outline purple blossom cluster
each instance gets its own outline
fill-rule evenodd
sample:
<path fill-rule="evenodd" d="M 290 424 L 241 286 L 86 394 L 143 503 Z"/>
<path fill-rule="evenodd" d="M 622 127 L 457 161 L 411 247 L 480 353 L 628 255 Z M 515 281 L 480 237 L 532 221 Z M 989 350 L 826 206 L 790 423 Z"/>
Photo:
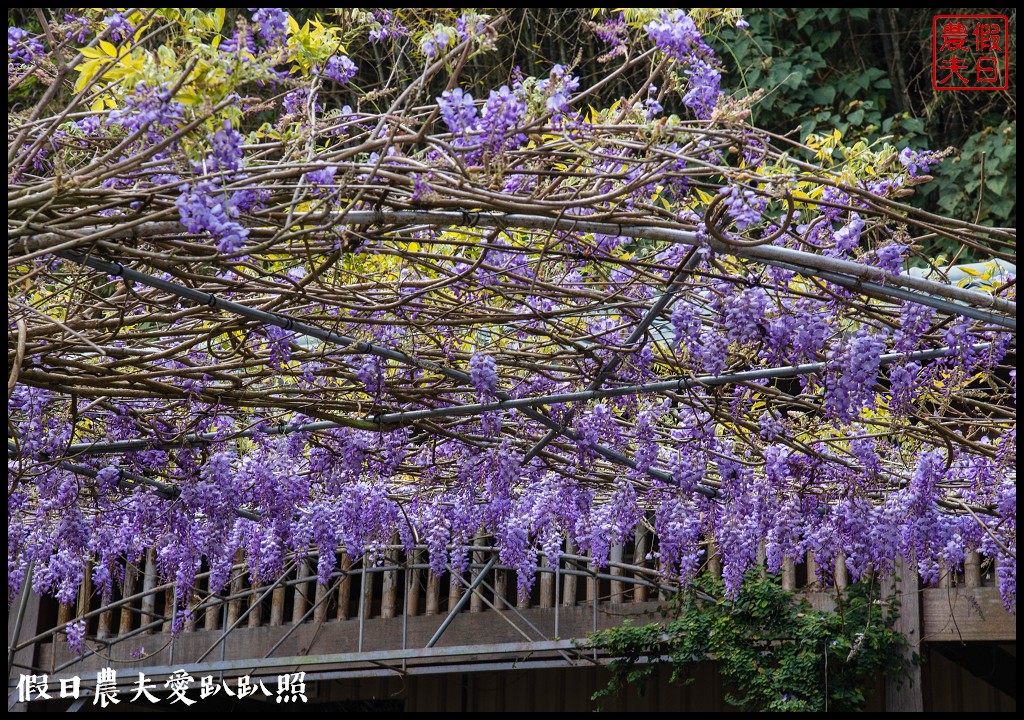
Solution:
<path fill-rule="evenodd" d="M 484 398 L 493 398 L 498 388 L 499 378 L 497 374 L 497 365 L 495 360 L 492 356 L 478 352 L 472 355 L 469 363 L 470 377 L 479 397 Z"/>
<path fill-rule="evenodd" d="M 445 51 L 454 41 L 453 34 L 446 28 L 442 26 L 438 26 L 427 32 L 420 41 L 420 51 L 428 60 L 432 60 Z"/>
<path fill-rule="evenodd" d="M 884 336 L 865 327 L 858 330 L 838 347 L 828 351 L 829 369 L 825 379 L 825 410 L 832 417 L 843 423 L 850 423 L 856 419 L 861 410 L 874 406 L 875 398 L 874 390 L 881 357 L 884 350 Z"/>
<path fill-rule="evenodd" d="M 481 113 L 482 140 L 484 147 L 496 152 L 508 147 L 514 147 L 525 141 L 526 135 L 516 131 L 523 123 L 527 108 L 525 101 L 505 84 L 497 90 L 491 91 Z"/>
<path fill-rule="evenodd" d="M 173 98 L 170 89 L 139 83 L 126 99 L 123 107 L 112 111 L 106 117 L 107 124 L 129 133 L 142 132 L 141 144 L 152 145 L 162 140 L 169 134 L 184 124 L 185 106 Z"/>
<path fill-rule="evenodd" d="M 406 37 L 410 34 L 409 29 L 402 24 L 399 17 L 390 10 L 384 9 L 372 11 L 377 25 L 370 32 L 368 37 L 371 42 L 378 43 L 390 38 L 394 39 Z"/>
<path fill-rule="evenodd" d="M 289 14 L 282 8 L 248 8 L 253 14 L 253 21 L 256 25 L 256 37 L 266 46 L 273 47 L 282 45 L 286 42 Z"/>
<path fill-rule="evenodd" d="M 347 84 L 355 75 L 358 69 L 354 62 L 345 55 L 331 57 L 326 63 L 322 72 L 323 76 L 340 84 Z"/>
<path fill-rule="evenodd" d="M 562 65 L 556 64 L 549 73 L 549 77 L 538 83 L 538 89 L 544 94 L 546 107 L 548 111 L 557 115 L 563 115 L 569 112 L 569 101 L 573 93 L 577 91 L 580 83 L 578 78 L 568 73 Z"/>
<path fill-rule="evenodd" d="M 723 202 L 727 213 L 734 222 L 738 230 L 742 231 L 749 227 L 762 221 L 763 213 L 768 203 L 768 199 L 749 189 L 744 190 L 737 186 L 725 186 L 718 192 L 725 197 Z"/>
<path fill-rule="evenodd" d="M 659 49 L 678 60 L 688 60 L 694 51 L 704 46 L 703 38 L 692 18 L 683 10 L 677 10 L 669 12 L 664 12 L 658 20 L 645 25 L 645 30 Z"/>
<path fill-rule="evenodd" d="M 32 63 L 45 52 L 39 39 L 31 35 L 23 29 L 16 27 L 8 27 L 8 45 L 9 61 L 15 65 L 27 65 Z"/>
<path fill-rule="evenodd" d="M 457 87 L 450 90 L 444 91 L 437 101 L 441 116 L 451 133 L 458 135 L 466 133 L 474 129 L 477 121 L 477 112 L 472 95 Z"/>
<path fill-rule="evenodd" d="M 915 151 L 908 147 L 903 149 L 899 154 L 898 158 L 900 163 L 907 171 L 910 176 L 915 178 L 928 173 L 932 166 L 937 165 L 941 160 L 940 154 L 930 151 Z"/>
<path fill-rule="evenodd" d="M 123 43 L 133 36 L 135 28 L 121 12 L 115 12 L 103 19 L 102 25 L 109 28 L 109 32 L 108 36 L 112 42 L 120 44 Z"/>
<path fill-rule="evenodd" d="M 215 182 L 208 180 L 202 180 L 190 185 L 186 184 L 182 187 L 176 203 L 182 223 L 188 232 L 199 234 L 209 233 L 216 242 L 217 251 L 227 255 L 237 254 L 242 248 L 249 233 L 248 229 L 239 222 L 240 213 L 231 196 Z"/>
<path fill-rule="evenodd" d="M 717 105 L 721 75 L 719 71 L 711 64 L 695 56 L 685 72 L 687 79 L 687 89 L 683 96 L 683 104 L 691 109 L 696 117 L 703 120 L 710 119 Z"/>

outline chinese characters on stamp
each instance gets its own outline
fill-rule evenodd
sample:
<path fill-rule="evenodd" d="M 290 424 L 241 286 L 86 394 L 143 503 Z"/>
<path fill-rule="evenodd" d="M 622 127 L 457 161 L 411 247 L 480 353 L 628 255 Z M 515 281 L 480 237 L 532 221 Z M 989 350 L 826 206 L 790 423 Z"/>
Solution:
<path fill-rule="evenodd" d="M 932 40 L 933 57 L 932 76 L 933 90 L 1005 90 L 1009 87 L 1008 46 L 1008 18 L 1002 15 L 937 15 L 933 17 Z"/>

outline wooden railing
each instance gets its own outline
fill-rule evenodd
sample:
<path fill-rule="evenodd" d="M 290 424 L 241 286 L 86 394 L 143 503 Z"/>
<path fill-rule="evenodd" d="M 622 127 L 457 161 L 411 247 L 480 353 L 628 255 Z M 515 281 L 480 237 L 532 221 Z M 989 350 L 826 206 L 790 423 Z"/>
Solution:
<path fill-rule="evenodd" d="M 429 571 L 425 547 L 418 547 L 407 556 L 398 545 L 389 547 L 377 566 L 339 552 L 330 584 L 322 585 L 316 580 L 317 553 L 290 557 L 284 576 L 271 586 L 252 585 L 238 556 L 227 591 L 215 595 L 209 591 L 209 571 L 200 572 L 189 596 L 189 613 L 181 629 L 184 633 L 294 624 L 298 623 L 445 614 L 454 606 L 496 550 L 485 536 L 476 536 L 469 550 L 470 564 L 461 582 L 454 581 L 448 568 L 440 578 Z M 472 613 L 534 607 L 547 608 L 596 603 L 646 603 L 672 591 L 662 583 L 660 566 L 648 557 L 658 544 L 644 525 L 630 544 L 613 547 L 607 568 L 594 568 L 591 558 L 575 554 L 570 543 L 554 568 L 542 557 L 529 597 L 517 597 L 516 571 L 498 564 L 491 569 L 463 611 Z M 100 598 L 88 580 L 82 585 L 77 606 L 62 605 L 56 613 L 55 632 L 68 622 L 85 618 L 87 637 L 108 642 L 135 635 L 170 632 L 173 620 L 175 587 L 157 582 L 155 552 L 149 551 L 140 567 L 128 567 L 123 588 L 110 598 Z M 994 585 L 994 565 L 970 552 L 961 571 L 942 573 L 937 586 L 976 588 Z M 810 552 L 803 564 L 786 559 L 781 570 L 781 585 L 788 590 L 822 591 L 815 577 L 815 560 Z M 721 577 L 722 563 L 713 543 L 707 543 L 703 571 Z M 841 590 L 850 582 L 845 565 L 840 557 L 829 584 Z"/>

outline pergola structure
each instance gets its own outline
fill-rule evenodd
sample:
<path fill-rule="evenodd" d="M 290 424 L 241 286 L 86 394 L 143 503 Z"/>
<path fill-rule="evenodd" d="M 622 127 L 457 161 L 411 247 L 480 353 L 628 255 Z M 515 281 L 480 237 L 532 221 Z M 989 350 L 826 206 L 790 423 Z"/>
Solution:
<path fill-rule="evenodd" d="M 713 94 L 695 105 L 696 70 L 710 51 L 675 14 L 633 27 L 647 42 L 621 55 L 607 77 L 584 85 L 561 65 L 543 79 L 515 76 L 488 95 L 473 84 L 471 57 L 500 31 L 503 18 L 465 17 L 429 44 L 388 50 L 415 56 L 422 71 L 403 82 L 353 90 L 339 50 L 302 50 L 301 29 L 274 38 L 269 18 L 228 30 L 149 12 L 131 21 L 142 32 L 118 47 L 103 31 L 83 49 L 30 56 L 9 79 L 9 89 L 39 84 L 9 123 L 9 600 L 28 579 L 70 609 L 85 578 L 103 599 L 130 596 L 122 584 L 151 552 L 154 580 L 175 590 L 163 611 L 176 630 L 187 626 L 202 603 L 197 576 L 213 594 L 246 572 L 254 589 L 287 574 L 293 554 L 311 558 L 323 587 L 345 575 L 341 552 L 368 568 L 400 547 L 423 550 L 420 569 L 462 575 L 481 536 L 527 597 L 538 571 L 577 551 L 597 575 L 643 527 L 652 583 L 684 583 L 707 562 L 707 541 L 717 548 L 728 588 L 760 560 L 774 571 L 811 558 L 820 580 L 831 584 L 838 562 L 853 576 L 890 572 L 899 557 L 931 581 L 979 550 L 993 562 L 1005 607 L 1015 605 L 1015 279 L 1003 269 L 1015 260 L 1015 231 L 937 216 L 903 203 L 937 156 L 863 145 L 839 158 L 838 137 L 805 144 L 758 130 L 745 122 L 752 102 Z M 920 277 L 940 240 L 979 261 L 996 260 L 984 291 L 946 283 L 941 266 Z M 158 47 L 176 47 L 188 21 L 198 35 L 185 66 L 152 68 Z M 600 109 L 603 83 L 635 79 L 635 94 Z M 249 96 L 256 83 L 275 83 L 269 98 Z M 82 619 L 64 615 L 73 643 Z M 236 74 L 212 82 L 221 61 Z"/>

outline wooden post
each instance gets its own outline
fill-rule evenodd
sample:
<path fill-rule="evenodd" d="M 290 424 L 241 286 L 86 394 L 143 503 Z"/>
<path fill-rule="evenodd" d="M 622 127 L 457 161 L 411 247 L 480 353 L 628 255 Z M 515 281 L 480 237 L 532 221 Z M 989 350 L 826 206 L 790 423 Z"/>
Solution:
<path fill-rule="evenodd" d="M 280 584 L 276 586 L 271 594 L 271 603 L 270 626 L 281 626 L 284 622 L 284 612 L 286 593 L 286 587 Z M 280 582 L 287 581 L 287 572 Z"/>
<path fill-rule="evenodd" d="M 69 604 L 62 604 L 58 606 L 57 626 L 63 626 L 72 620 L 73 616 L 73 606 Z M 61 634 L 66 635 L 65 631 L 61 631 Z"/>
<path fill-rule="evenodd" d="M 841 591 L 845 590 L 849 583 L 849 580 L 844 555 L 838 554 L 835 560 L 834 578 L 835 582 L 835 586 L 837 590 Z"/>
<path fill-rule="evenodd" d="M 494 581 L 494 588 L 495 592 L 494 601 L 494 608 L 499 611 L 506 609 L 507 605 L 506 599 L 508 588 L 508 570 L 495 570 Z"/>
<path fill-rule="evenodd" d="M 363 613 L 361 618 L 368 619 L 373 617 L 372 606 L 374 583 L 374 573 L 368 572 L 370 566 L 364 554 L 362 561 L 362 571 L 360 575 Z"/>
<path fill-rule="evenodd" d="M 297 558 L 297 564 L 296 577 L 298 581 L 294 587 L 294 596 L 291 622 L 295 624 L 299 623 L 309 608 L 310 582 L 301 582 L 311 576 L 309 557 L 303 550 Z"/>
<path fill-rule="evenodd" d="M 615 603 L 623 603 L 625 600 L 625 588 L 624 583 L 620 580 L 612 580 L 610 584 L 610 602 Z M 617 544 L 611 548 L 610 557 L 611 563 L 622 563 L 623 559 L 623 548 L 621 544 Z M 623 574 L 623 569 L 613 564 L 609 567 L 611 576 L 621 577 Z"/>
<path fill-rule="evenodd" d="M 524 609 L 529 608 L 531 604 L 530 592 L 523 595 L 519 595 L 518 575 L 517 573 L 516 600 L 516 604 L 517 608 Z M 535 583 L 536 581 L 536 575 L 535 577 Z"/>
<path fill-rule="evenodd" d="M 386 570 L 383 574 L 383 580 L 381 614 L 381 618 L 391 618 L 397 616 L 398 602 L 398 570 Z M 396 550 L 389 550 L 385 555 L 385 563 L 389 566 L 396 566 L 398 561 Z M 392 538 L 393 544 L 398 542 L 397 538 Z"/>
<path fill-rule="evenodd" d="M 341 567 L 343 576 L 339 584 L 336 616 L 338 620 L 344 620 L 349 618 L 349 608 L 353 577 L 351 571 L 353 563 L 347 552 L 342 552 Z"/>
<path fill-rule="evenodd" d="M 707 544 L 708 564 L 708 570 L 715 579 L 721 579 L 722 575 L 722 570 L 721 557 L 718 552 L 716 543 L 712 540 L 708 540 Z"/>
<path fill-rule="evenodd" d="M 944 561 L 939 561 L 939 575 L 937 583 L 937 587 L 947 589 L 951 587 L 951 567 L 949 563 Z"/>
<path fill-rule="evenodd" d="M 318 623 L 323 623 L 326 619 L 329 602 L 323 599 L 329 590 L 328 586 L 317 581 L 315 587 L 315 596 L 314 600 L 315 606 L 313 617 L 313 622 Z"/>
<path fill-rule="evenodd" d="M 145 594 L 141 602 L 142 618 L 141 623 L 144 627 L 155 620 L 155 595 L 153 591 L 156 585 L 155 551 L 153 549 L 149 549 L 146 554 L 143 581 L 143 591 Z M 153 629 L 146 630 L 146 634 L 153 634 Z"/>
<path fill-rule="evenodd" d="M 97 639 L 105 639 L 110 637 L 113 617 L 113 610 L 108 609 L 101 613 L 98 620 L 97 635 Z M 109 605 L 111 598 L 105 595 L 101 600 L 102 605 Z"/>
<path fill-rule="evenodd" d="M 426 572 L 426 588 L 425 611 L 425 615 L 434 615 L 439 614 L 440 577 L 428 569 Z"/>
<path fill-rule="evenodd" d="M 895 625 L 895 630 L 903 634 L 908 640 L 908 647 L 904 650 L 905 657 L 909 660 L 912 654 L 921 652 L 921 607 L 918 589 L 918 574 L 915 566 L 907 563 L 903 558 L 898 558 L 895 564 L 896 577 L 889 581 L 887 594 L 895 594 L 900 604 L 899 616 Z M 895 677 L 888 678 L 886 685 L 886 712 L 923 712 L 922 674 L 920 665 L 911 665 L 908 675 L 902 677 L 902 684 L 898 688 Z"/>
<path fill-rule="evenodd" d="M 818 565 L 817 565 L 813 551 L 808 551 L 806 555 L 807 577 L 807 588 L 813 591 L 821 589 L 821 582 L 817 577 Z"/>
<path fill-rule="evenodd" d="M 247 627 L 251 628 L 260 627 L 262 623 L 262 611 L 263 603 L 259 601 L 266 588 L 262 586 L 252 586 L 253 593 L 249 597 L 248 606 L 249 604 L 249 613 L 247 619 Z"/>
<path fill-rule="evenodd" d="M 90 611 L 90 605 L 92 590 L 92 573 L 93 565 L 91 561 L 86 564 L 84 577 L 80 589 L 77 607 L 77 617 L 82 618 Z M 88 628 L 88 621 L 86 621 L 86 627 Z"/>
<path fill-rule="evenodd" d="M 964 585 L 970 589 L 982 586 L 981 575 L 980 555 L 977 552 L 973 551 L 965 554 L 964 565 Z"/>
<path fill-rule="evenodd" d="M 645 567 L 647 550 L 648 532 L 645 523 L 641 523 L 636 527 L 635 540 L 635 547 L 633 560 L 633 564 L 639 567 Z M 633 590 L 632 598 L 634 603 L 641 603 L 646 601 L 648 597 L 648 589 L 647 585 L 640 583 L 634 583 Z M 641 573 L 635 573 L 637 579 L 647 577 Z"/>
<path fill-rule="evenodd" d="M 540 607 L 545 608 L 550 608 L 554 606 L 554 586 L 555 578 L 553 572 L 543 571 L 540 576 Z M 550 560 L 545 556 L 542 566 L 545 568 L 551 568 Z"/>
<path fill-rule="evenodd" d="M 763 540 L 758 543 L 756 554 L 756 565 L 758 569 L 759 577 L 763 580 L 767 578 L 766 559 L 766 544 Z"/>
<path fill-rule="evenodd" d="M 241 600 L 237 597 L 241 592 L 243 588 L 243 571 L 237 566 L 242 564 L 244 560 L 243 552 L 240 548 L 236 553 L 234 561 L 235 565 L 232 569 L 233 577 L 229 586 L 229 593 L 230 599 L 228 603 L 227 615 L 225 628 L 230 627 L 237 621 L 241 611 Z"/>
<path fill-rule="evenodd" d="M 127 604 L 122 606 L 120 614 L 118 636 L 128 635 L 131 631 L 133 626 L 133 614 L 131 604 Z M 134 564 L 130 564 L 126 567 L 123 588 L 123 597 L 130 597 L 134 592 L 137 574 L 137 570 Z"/>
<path fill-rule="evenodd" d="M 592 575 L 586 579 L 586 589 L 585 593 L 586 603 L 590 604 L 594 603 L 598 593 L 599 587 L 597 577 Z M 592 573 L 595 572 L 595 565 L 590 561 L 586 566 L 587 570 Z"/>
<path fill-rule="evenodd" d="M 454 608 L 455 605 L 461 597 L 463 589 L 462 583 L 460 582 L 458 578 L 452 575 L 448 591 L 448 609 Z"/>
<path fill-rule="evenodd" d="M 785 557 L 781 569 L 781 580 L 783 590 L 793 592 L 796 588 L 796 574 L 794 562 L 791 557 Z"/>
<path fill-rule="evenodd" d="M 422 554 L 421 552 L 415 550 L 406 557 L 406 568 L 405 572 L 406 582 L 406 614 L 410 617 L 415 617 L 419 615 L 419 601 L 420 579 L 421 574 L 420 570 L 410 567 L 418 562 Z"/>
<path fill-rule="evenodd" d="M 573 574 L 566 574 L 564 578 L 562 594 L 562 604 L 565 606 L 575 606 L 576 602 L 577 588 L 577 576 Z M 566 539 L 566 554 L 574 554 L 576 548 L 571 541 Z"/>
<path fill-rule="evenodd" d="M 162 633 L 170 633 L 172 629 L 176 613 L 176 588 L 173 586 L 164 590 L 164 621 L 161 627 Z"/>
<path fill-rule="evenodd" d="M 470 599 L 470 611 L 473 613 L 478 613 L 483 611 L 485 606 L 482 594 L 482 587 L 478 587 L 473 593 Z M 480 565 L 485 562 L 485 554 L 481 551 L 477 550 L 472 553 L 471 557 L 474 564 Z M 484 544 L 484 537 L 483 533 L 479 532 L 474 536 L 474 547 L 482 547 Z M 475 568 L 471 570 L 471 579 L 474 580 L 480 575 L 480 568 Z"/>

